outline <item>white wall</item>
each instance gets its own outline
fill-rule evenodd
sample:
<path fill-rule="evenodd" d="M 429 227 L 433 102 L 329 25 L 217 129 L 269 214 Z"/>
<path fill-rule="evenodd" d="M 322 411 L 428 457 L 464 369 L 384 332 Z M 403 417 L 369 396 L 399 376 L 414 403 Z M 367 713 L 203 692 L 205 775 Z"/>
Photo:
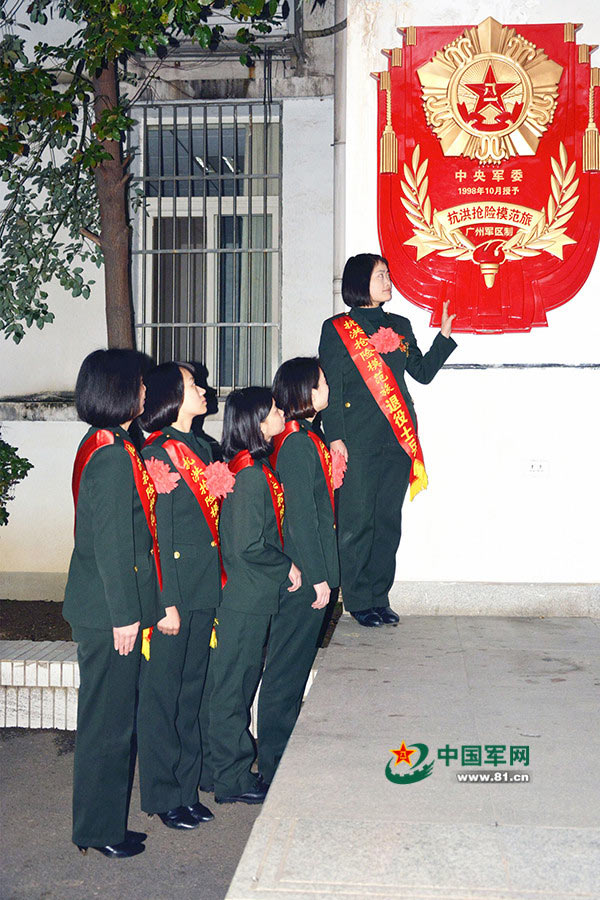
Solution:
<path fill-rule="evenodd" d="M 411 581 L 592 582 L 600 580 L 598 506 L 600 499 L 600 425 L 598 416 L 590 413 L 600 393 L 600 376 L 596 370 L 580 370 L 570 376 L 562 369 L 496 370 L 443 370 L 430 386 L 409 384 L 419 416 L 419 427 L 430 481 L 429 488 L 404 506 L 404 533 L 398 558 L 398 579 Z"/>
<path fill-rule="evenodd" d="M 0 336 L 0 396 L 23 395 L 48 391 L 73 390 L 79 368 L 84 357 L 93 350 L 106 345 L 106 327 L 104 303 L 104 284 L 103 271 L 88 263 L 83 276 L 95 279 L 89 299 L 73 298 L 58 285 L 53 283 L 48 288 L 50 309 L 55 315 L 55 321 L 40 330 L 36 327 L 26 330 L 25 337 L 18 345 Z"/>
<path fill-rule="evenodd" d="M 333 246 L 333 97 L 286 99 L 283 106 L 283 203 L 282 360 L 298 355 L 313 355 L 317 352 L 321 324 L 332 312 Z"/>
<path fill-rule="evenodd" d="M 563 364 L 570 368 L 475 369 L 442 371 L 428 387 L 409 382 L 419 417 L 420 431 L 431 487 L 404 508 L 404 535 L 399 553 L 397 579 L 409 581 L 537 581 L 588 582 L 600 580 L 597 513 L 600 503 L 598 397 L 600 393 L 600 370 L 576 366 L 600 362 L 600 258 L 578 297 L 548 315 L 548 327 L 535 329 L 530 334 L 457 336 L 458 347 L 448 364 Z M 593 0 L 576 0 L 567 7 L 560 2 L 457 2 L 445 5 L 426 0 L 418 4 L 385 0 L 348 0 L 346 241 L 348 255 L 378 248 L 376 213 L 377 182 L 376 83 L 369 75 L 388 65 L 380 49 L 401 45 L 395 28 L 405 25 L 476 24 L 491 15 L 504 23 L 569 21 L 585 23 L 577 37 L 578 43 L 600 43 L 600 12 Z M 427 350 L 436 332 L 429 327 L 429 315 L 395 293 L 388 309 L 409 316 L 422 350 Z"/>
<path fill-rule="evenodd" d="M 14 499 L 8 504 L 9 524 L 1 529 L 1 569 L 6 571 L 33 572 L 63 572 L 67 570 L 73 544 L 73 507 L 71 489 L 72 468 L 75 451 L 88 426 L 78 422 L 2 422 L 2 437 L 8 443 L 18 447 L 20 454 L 26 456 L 34 466 L 25 479 L 16 486 Z"/>

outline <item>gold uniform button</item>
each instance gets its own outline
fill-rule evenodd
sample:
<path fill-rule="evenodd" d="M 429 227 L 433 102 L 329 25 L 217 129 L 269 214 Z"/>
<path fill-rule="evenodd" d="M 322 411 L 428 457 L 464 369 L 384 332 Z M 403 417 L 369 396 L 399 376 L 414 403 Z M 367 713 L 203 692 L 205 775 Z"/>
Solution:
<path fill-rule="evenodd" d="M 173 555 L 175 559 L 179 559 L 180 557 L 180 552 L 176 550 Z"/>
<path fill-rule="evenodd" d="M 133 565 L 135 566 L 133 567 L 135 572 L 137 573 L 138 572 L 138 568 L 137 565 Z"/>
<path fill-rule="evenodd" d="M 348 408 L 352 407 L 351 406 L 351 402 L 350 401 L 346 401 L 345 403 L 345 407 Z"/>
<path fill-rule="evenodd" d="M 333 525 L 334 531 L 337 527 L 336 524 Z"/>
<path fill-rule="evenodd" d="M 217 546 L 217 542 L 215 540 L 211 541 L 211 547 L 215 547 Z"/>

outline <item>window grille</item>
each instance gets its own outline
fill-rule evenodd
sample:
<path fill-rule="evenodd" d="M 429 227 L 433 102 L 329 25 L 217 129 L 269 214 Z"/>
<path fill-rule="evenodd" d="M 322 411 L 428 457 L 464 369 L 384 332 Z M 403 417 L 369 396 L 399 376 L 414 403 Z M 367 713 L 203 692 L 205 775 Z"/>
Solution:
<path fill-rule="evenodd" d="M 281 107 L 279 103 L 195 101 L 191 103 L 155 102 L 136 104 L 133 116 L 138 124 L 130 139 L 138 146 L 132 182 L 141 192 L 141 204 L 134 215 L 133 254 L 134 295 L 137 299 L 136 318 L 140 347 L 158 362 L 174 360 L 201 362 L 207 367 L 209 381 L 222 397 L 233 388 L 256 384 L 269 385 L 280 360 L 281 204 Z"/>

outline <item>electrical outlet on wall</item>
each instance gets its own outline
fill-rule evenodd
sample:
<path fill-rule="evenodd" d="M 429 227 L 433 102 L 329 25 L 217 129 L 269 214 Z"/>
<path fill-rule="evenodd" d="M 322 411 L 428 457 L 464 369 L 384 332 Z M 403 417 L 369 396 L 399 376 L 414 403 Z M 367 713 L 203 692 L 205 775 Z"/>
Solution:
<path fill-rule="evenodd" d="M 528 474 L 538 476 L 547 474 L 548 468 L 548 464 L 547 460 L 539 459 L 528 459 L 527 462 L 527 470 Z"/>

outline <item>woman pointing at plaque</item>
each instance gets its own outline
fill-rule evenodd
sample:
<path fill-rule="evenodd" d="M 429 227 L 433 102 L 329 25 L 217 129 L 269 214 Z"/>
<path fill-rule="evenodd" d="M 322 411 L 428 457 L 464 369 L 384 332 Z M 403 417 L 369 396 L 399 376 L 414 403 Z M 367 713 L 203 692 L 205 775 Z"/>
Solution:
<path fill-rule="evenodd" d="M 342 296 L 350 311 L 324 321 L 318 355 L 330 388 L 329 406 L 321 413 L 325 434 L 332 451 L 340 452 L 348 465 L 339 493 L 338 532 L 343 600 L 346 608 L 361 625 L 372 627 L 399 622 L 399 616 L 390 608 L 388 595 L 394 581 L 396 553 L 400 542 L 402 506 L 409 484 L 412 497 L 428 484 L 417 428 L 417 421 L 412 401 L 405 383 L 405 371 L 422 384 L 430 383 L 457 345 L 450 336 L 454 315 L 448 315 L 448 303 L 444 304 L 441 330 L 424 356 L 418 347 L 408 318 L 384 312 L 383 305 L 392 298 L 392 288 L 387 261 L 379 255 L 364 253 L 348 259 L 342 278 Z"/>

